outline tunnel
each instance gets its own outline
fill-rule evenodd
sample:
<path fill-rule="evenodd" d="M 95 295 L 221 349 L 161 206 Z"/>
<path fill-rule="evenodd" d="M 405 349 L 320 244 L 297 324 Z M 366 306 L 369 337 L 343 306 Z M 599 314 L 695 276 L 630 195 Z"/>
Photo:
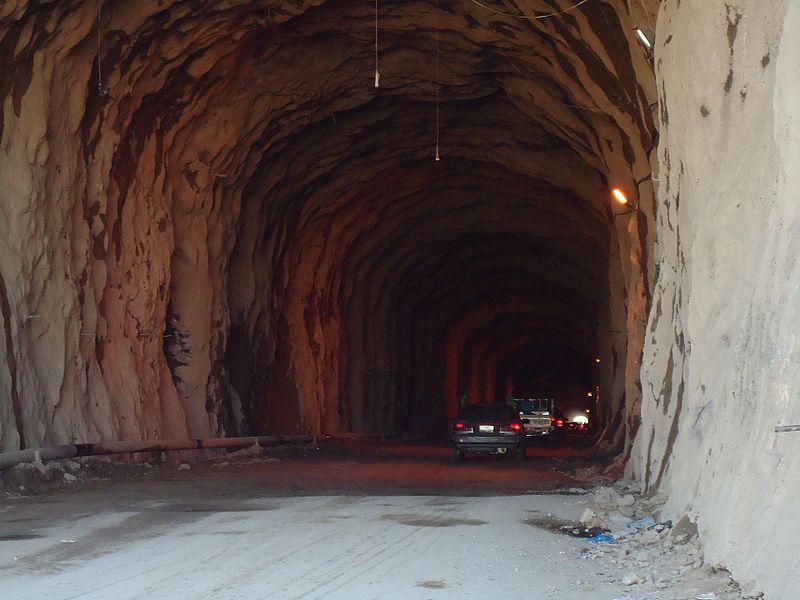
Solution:
<path fill-rule="evenodd" d="M 687 3 L 679 0 L 395 1 L 99 0 L 6 0 L 0 7 L 0 226 L 0 445 L 5 451 L 87 441 L 172 439 L 301 433 L 315 435 L 403 432 L 439 436 L 464 402 L 503 402 L 516 395 L 555 394 L 574 411 L 591 411 L 604 453 L 619 455 L 627 475 L 668 498 L 669 512 L 693 515 L 714 553 L 763 585 L 760 566 L 739 558 L 725 532 L 735 524 L 737 543 L 763 545 L 778 511 L 754 517 L 750 477 L 762 473 L 779 506 L 789 506 L 785 482 L 798 473 L 791 435 L 774 433 L 799 418 L 789 382 L 798 358 L 792 340 L 797 215 L 787 199 L 797 181 L 796 37 L 800 16 L 791 2 Z M 715 511 L 732 487 L 744 497 L 741 506 Z M 743 460 L 751 470 L 733 475 Z"/>
<path fill-rule="evenodd" d="M 642 8 L 620 12 L 605 2 L 560 14 L 503 15 L 475 4 L 436 3 L 294 7 L 236 3 L 203 6 L 156 3 L 130 11 L 112 3 L 98 7 L 20 5 L 5 38 L 15 66 L 7 79 L 11 116 L 28 114 L 16 101 L 37 84 L 54 86 L 51 102 L 69 109 L 50 112 L 37 159 L 54 180 L 41 190 L 48 199 L 58 187 L 66 196 L 58 203 L 66 261 L 39 271 L 42 283 L 31 285 L 29 305 L 70 315 L 55 342 L 64 349 L 63 367 L 41 378 L 49 400 L 32 412 L 18 405 L 13 416 L 20 445 L 91 434 L 124 438 L 346 431 L 440 431 L 462 401 L 495 401 L 521 369 L 552 368 L 530 356 L 555 356 L 591 390 L 601 381 L 609 399 L 603 416 L 620 448 L 638 424 L 635 410 L 624 415 L 626 394 L 639 395 L 634 382 L 626 389 L 626 366 L 641 353 L 641 343 L 624 330 L 644 324 L 648 290 L 646 259 L 653 201 L 649 158 L 655 138 L 653 57 L 629 34 L 635 24 L 656 18 Z M 69 43 L 68 59 L 57 63 L 48 77 L 31 62 L 63 44 Z M 641 207 L 618 218 L 608 192 L 617 185 Z M 54 343 L 34 317 L 25 323 L 31 345 Z M 11 126 L 4 135 L 11 143 L 24 134 Z M 64 272 L 54 289 L 53 268 Z M 37 194 L 32 176 L 27 193 Z"/>

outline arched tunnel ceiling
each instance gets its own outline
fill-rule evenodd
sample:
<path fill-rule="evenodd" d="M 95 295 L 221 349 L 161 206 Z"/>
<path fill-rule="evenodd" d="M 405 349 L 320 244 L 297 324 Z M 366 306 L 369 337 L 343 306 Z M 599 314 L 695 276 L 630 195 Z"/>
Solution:
<path fill-rule="evenodd" d="M 65 371 L 41 407 L 16 407 L 16 429 L 36 430 L 36 423 L 65 422 L 40 436 L 58 438 L 69 427 L 107 437 L 298 430 L 324 431 L 419 427 L 426 414 L 439 419 L 453 410 L 465 368 L 482 371 L 482 390 L 495 389 L 485 373 L 514 370 L 549 346 L 584 363 L 611 343 L 598 333 L 598 321 L 623 322 L 639 277 L 615 251 L 620 230 L 607 200 L 608 185 L 620 183 L 640 194 L 654 140 L 652 71 L 647 52 L 635 43 L 632 28 L 653 18 L 654 3 L 594 0 L 575 8 L 567 1 L 489 2 L 490 9 L 468 1 L 378 3 L 378 56 L 381 86 L 374 88 L 374 5 L 368 2 L 102 1 L 100 10 L 84 1 L 9 1 L 0 6 L 0 56 L 6 68 L 0 76 L 2 143 L 16 152 L 6 163 L 34 164 L 32 176 L 14 192 L 43 206 L 37 228 L 62 232 L 70 252 L 47 267 L 65 275 L 57 286 L 47 274 L 29 284 L 28 297 L 78 318 L 64 330 Z M 19 244 L 25 262 L 54 251 Z M 62 401 L 64 394 L 100 398 L 96 405 Z M 440 161 L 433 161 L 438 96 Z M 34 356 L 42 336 L 23 339 Z"/>

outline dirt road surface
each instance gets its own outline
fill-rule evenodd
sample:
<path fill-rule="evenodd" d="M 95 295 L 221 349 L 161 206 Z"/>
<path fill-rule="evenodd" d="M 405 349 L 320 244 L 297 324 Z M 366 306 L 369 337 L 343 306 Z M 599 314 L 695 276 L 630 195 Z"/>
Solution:
<path fill-rule="evenodd" d="M 319 449 L 309 448 L 254 457 L 220 458 L 195 464 L 191 470 L 125 466 L 110 479 L 80 481 L 67 490 L 34 496 L 8 498 L 0 503 L 0 596 L 5 600 L 80 599 L 352 599 L 545 598 L 592 600 L 626 598 L 623 573 L 607 564 L 585 559 L 587 541 L 557 533 L 542 524 L 552 521 L 577 521 L 585 506 L 564 471 L 584 465 L 589 457 L 556 449 L 534 449 L 524 464 L 505 457 L 478 458 L 461 464 L 454 462 L 446 447 L 408 444 L 325 444 Z"/>

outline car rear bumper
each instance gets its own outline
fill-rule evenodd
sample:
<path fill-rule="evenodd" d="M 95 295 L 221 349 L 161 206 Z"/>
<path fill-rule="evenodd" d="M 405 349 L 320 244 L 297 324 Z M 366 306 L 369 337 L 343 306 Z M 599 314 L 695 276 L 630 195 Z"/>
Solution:
<path fill-rule="evenodd" d="M 491 436 L 474 436 L 459 434 L 452 434 L 451 441 L 454 450 L 475 452 L 496 453 L 502 449 L 506 451 L 519 449 L 524 447 L 524 438 L 518 435 L 510 436 L 495 435 Z"/>
<path fill-rule="evenodd" d="M 528 437 L 538 437 L 547 436 L 553 434 L 554 432 L 551 428 L 538 429 L 534 428 L 525 429 L 525 435 Z"/>

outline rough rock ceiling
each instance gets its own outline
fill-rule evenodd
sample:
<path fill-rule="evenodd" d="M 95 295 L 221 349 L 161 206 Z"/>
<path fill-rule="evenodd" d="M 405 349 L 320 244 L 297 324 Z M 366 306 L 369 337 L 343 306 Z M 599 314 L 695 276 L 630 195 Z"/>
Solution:
<path fill-rule="evenodd" d="M 0 173 L 10 182 L 0 219 L 9 234 L 0 244 L 6 364 L 0 366 L 0 384 L 15 401 L 1 413 L 3 446 L 88 437 L 156 437 L 302 429 L 316 431 L 435 428 L 463 394 L 494 397 L 523 370 L 565 371 L 584 382 L 600 380 L 608 390 L 608 419 L 621 423 L 625 393 L 637 394 L 626 367 L 641 353 L 640 335 L 614 334 L 620 329 L 641 328 L 647 305 L 646 222 L 611 218 L 608 185 L 621 184 L 637 195 L 643 210 L 653 203 L 647 180 L 654 137 L 652 68 L 632 29 L 652 22 L 655 3 L 594 0 L 545 20 L 505 16 L 468 1 L 379 2 L 379 89 L 374 88 L 374 4 L 367 2 L 103 1 L 99 19 L 95 2 L 6 0 L 0 7 Z M 531 17 L 571 7 L 567 0 L 486 3 L 496 11 Z M 441 162 L 433 161 L 438 89 Z M 595 373 L 593 356 L 602 354 L 604 369 Z"/>

